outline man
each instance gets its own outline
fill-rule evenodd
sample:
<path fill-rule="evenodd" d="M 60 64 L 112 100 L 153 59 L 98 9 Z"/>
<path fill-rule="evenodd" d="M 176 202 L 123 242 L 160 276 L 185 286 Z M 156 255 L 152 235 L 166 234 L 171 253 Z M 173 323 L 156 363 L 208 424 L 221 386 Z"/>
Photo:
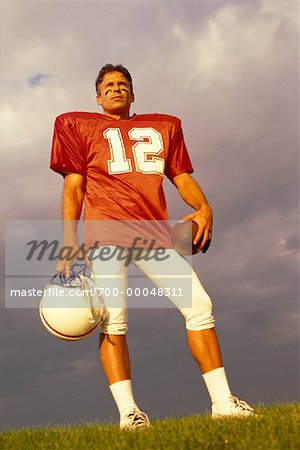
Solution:
<path fill-rule="evenodd" d="M 134 100 L 132 78 L 127 69 L 120 65 L 107 64 L 100 71 L 96 81 L 97 102 L 102 108 L 103 114 L 74 112 L 61 115 L 56 119 L 52 149 L 51 168 L 64 176 L 64 185 L 62 205 L 62 215 L 64 223 L 64 246 L 73 246 L 74 254 L 79 247 L 76 228 L 84 202 L 85 208 L 84 221 L 167 221 L 168 217 L 164 194 L 162 188 L 162 179 L 165 174 L 174 184 L 183 200 L 196 211 L 183 219 L 194 220 L 199 226 L 195 241 L 200 252 L 212 236 L 212 211 L 203 192 L 191 175 L 193 169 L 185 145 L 180 120 L 172 116 L 156 114 L 130 115 L 130 108 Z M 143 271 L 159 285 L 166 287 L 165 274 L 169 274 L 168 268 L 179 266 L 183 268 L 183 272 L 191 274 L 192 284 L 191 303 L 186 307 L 178 307 L 185 318 L 189 347 L 202 372 L 212 403 L 212 417 L 243 416 L 253 415 L 253 408 L 231 395 L 222 361 L 218 340 L 214 327 L 211 301 L 191 267 L 175 250 L 170 249 L 168 255 L 171 259 L 165 264 L 152 261 L 141 261 L 133 257 L 133 263 Z M 120 428 L 133 428 L 149 426 L 149 420 L 146 414 L 140 411 L 134 400 L 130 378 L 130 363 L 125 334 L 127 329 L 127 318 L 126 299 L 123 294 L 126 286 L 126 270 L 124 260 L 115 259 L 108 264 L 98 258 L 92 262 L 94 273 L 108 286 L 119 286 L 119 304 L 112 307 L 111 298 L 106 297 L 106 311 L 101 328 L 99 354 L 111 391 L 120 413 Z M 71 261 L 58 261 L 57 272 L 69 276 Z M 161 278 L 157 281 L 153 275 L 159 271 Z M 87 248 L 92 248 L 94 244 L 88 244 Z"/>

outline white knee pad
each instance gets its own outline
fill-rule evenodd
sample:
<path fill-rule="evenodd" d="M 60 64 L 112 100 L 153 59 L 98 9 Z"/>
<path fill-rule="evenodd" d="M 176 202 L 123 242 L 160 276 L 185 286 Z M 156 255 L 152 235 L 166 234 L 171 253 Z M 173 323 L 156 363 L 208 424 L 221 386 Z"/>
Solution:
<path fill-rule="evenodd" d="M 101 248 L 94 251 L 93 269 L 95 278 L 95 282 L 101 293 L 104 304 L 103 318 L 100 327 L 101 332 L 106 334 L 123 335 L 127 332 L 127 302 L 125 293 L 127 286 L 127 268 L 124 268 L 124 261 L 120 261 L 116 257 L 109 260 L 101 260 L 101 258 L 97 258 L 97 252 L 100 252 Z M 111 246 L 111 251 L 113 254 L 115 247 Z M 114 290 L 118 291 L 116 295 L 114 295 Z"/>
<path fill-rule="evenodd" d="M 206 312 L 203 311 L 203 308 L 183 308 L 179 310 L 183 315 L 185 319 L 186 325 L 186 330 L 197 331 L 213 328 L 215 321 L 213 316 L 211 313 L 212 309 L 208 307 Z"/>
<path fill-rule="evenodd" d="M 184 316 L 186 324 L 186 329 L 193 331 L 197 331 L 202 330 L 213 328 L 215 322 L 214 318 L 212 314 L 212 302 L 209 296 L 206 292 L 201 284 L 199 278 L 194 271 L 192 274 L 192 307 L 188 308 L 179 308 L 180 312 Z"/>
<path fill-rule="evenodd" d="M 101 332 L 105 334 L 121 335 L 125 335 L 127 331 L 128 327 L 127 322 L 127 309 L 123 308 L 105 308 L 103 315 L 103 320 L 100 327 Z"/>

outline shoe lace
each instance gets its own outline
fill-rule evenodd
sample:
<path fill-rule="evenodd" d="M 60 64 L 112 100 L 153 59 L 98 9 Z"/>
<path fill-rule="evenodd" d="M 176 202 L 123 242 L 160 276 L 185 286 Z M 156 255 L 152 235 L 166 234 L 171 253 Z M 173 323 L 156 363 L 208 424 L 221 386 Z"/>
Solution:
<path fill-rule="evenodd" d="M 149 421 L 149 420 L 146 414 L 145 413 L 135 409 L 131 411 L 130 411 L 127 416 L 130 421 L 130 425 L 132 426 L 136 426 L 136 427 L 144 425 L 146 422 L 148 425 Z"/>
<path fill-rule="evenodd" d="M 235 407 L 238 407 L 244 410 L 250 411 L 254 411 L 254 409 L 248 404 L 244 401 L 237 398 L 238 397 L 231 396 L 231 400 L 235 403 Z"/>

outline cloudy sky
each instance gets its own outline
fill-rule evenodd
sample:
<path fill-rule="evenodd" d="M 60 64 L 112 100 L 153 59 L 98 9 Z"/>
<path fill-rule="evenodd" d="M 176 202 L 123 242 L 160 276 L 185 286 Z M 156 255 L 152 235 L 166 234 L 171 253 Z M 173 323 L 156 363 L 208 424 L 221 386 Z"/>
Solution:
<path fill-rule="evenodd" d="M 98 111 L 94 93 L 94 80 L 100 67 L 108 62 L 125 64 L 133 75 L 136 100 L 132 112 L 160 112 L 179 116 L 182 120 L 186 142 L 195 168 L 195 176 L 205 192 L 214 210 L 214 240 L 208 253 L 194 258 L 194 266 L 213 301 L 217 326 L 232 392 L 252 404 L 296 401 L 299 394 L 298 376 L 299 288 L 298 268 L 299 244 L 298 200 L 299 178 L 298 133 L 298 0 L 109 1 L 11 1 L 2 1 L 2 212 L 7 220 L 59 219 L 62 179 L 48 168 L 54 118 L 62 112 L 77 110 Z M 117 420 L 117 413 L 97 359 L 97 335 L 83 342 L 69 343 L 59 341 L 46 332 L 39 320 L 36 309 L 7 309 L 2 295 L 0 360 L 1 366 L 1 399 L 0 424 L 13 426 Z M 188 351 L 182 319 L 175 309 L 131 309 L 128 335 L 133 371 L 134 388 L 138 402 L 152 417 L 159 417 L 203 413 L 209 406 L 209 400 L 197 368 Z M 170 218 L 177 219 L 190 212 L 170 183 L 165 182 Z"/>

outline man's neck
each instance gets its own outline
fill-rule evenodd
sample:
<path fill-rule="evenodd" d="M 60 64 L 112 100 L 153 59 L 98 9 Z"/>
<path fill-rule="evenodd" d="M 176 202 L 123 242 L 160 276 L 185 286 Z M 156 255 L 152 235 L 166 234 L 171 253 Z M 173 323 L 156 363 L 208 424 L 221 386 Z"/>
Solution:
<path fill-rule="evenodd" d="M 110 113 L 106 111 L 103 111 L 103 114 L 107 116 L 111 117 L 118 120 L 127 120 L 131 118 L 129 111 L 125 113 L 119 113 L 121 114 L 115 113 Z"/>

